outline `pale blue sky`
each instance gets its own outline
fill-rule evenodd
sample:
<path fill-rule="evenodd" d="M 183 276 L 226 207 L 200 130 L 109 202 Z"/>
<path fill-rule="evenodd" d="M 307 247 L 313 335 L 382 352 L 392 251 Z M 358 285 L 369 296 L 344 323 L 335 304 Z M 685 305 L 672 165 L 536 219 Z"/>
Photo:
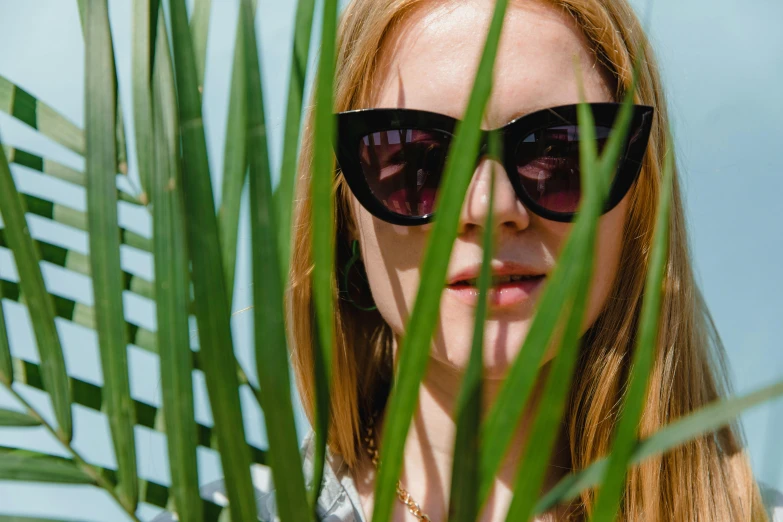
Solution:
<path fill-rule="evenodd" d="M 689 2 L 654 0 L 651 34 L 664 77 L 684 184 L 695 268 L 727 349 L 736 391 L 747 391 L 783 377 L 783 279 L 778 268 L 783 257 L 782 211 L 783 169 L 773 153 L 781 149 L 783 61 L 782 4 L 775 0 L 704 0 Z M 81 125 L 83 120 L 83 46 L 75 0 L 0 0 L 0 72 Z M 278 166 L 295 2 L 260 0 L 258 21 L 273 169 Z M 212 172 L 217 176 L 221 163 L 237 0 L 214 0 L 205 86 L 205 115 Z M 83 487 L 18 486 L 0 482 L 1 513 L 36 514 L 94 521 L 127 520 L 104 493 Z M 779 401 L 743 416 L 756 475 L 783 490 L 783 404 Z M 69 371 L 86 379 L 102 382 L 94 335 L 76 327 L 61 324 Z M 87 457 L 104 466 L 114 463 L 105 422 L 99 415 L 77 407 L 75 444 Z M 81 158 L 0 114 L 0 135 L 4 141 L 81 169 Z M 122 102 L 130 110 L 130 0 L 110 0 Z M 130 347 L 133 395 L 156 403 L 160 401 L 156 361 L 142 350 Z M 140 474 L 151 479 L 168 481 L 163 438 L 145 429 L 138 429 Z M 26 191 L 84 207 L 84 195 L 78 191 L 14 166 L 17 183 Z M 36 358 L 34 344 L 24 308 L 6 301 L 14 352 Z M 46 268 L 47 284 L 88 305 L 92 300 L 89 280 Z M 33 234 L 86 253 L 86 235 L 31 219 Z M 250 303 L 247 243 L 248 231 L 244 223 L 240 231 L 240 250 L 235 309 L 242 309 Z M 57 447 L 42 432 L 1 429 L 0 445 L 53 449 Z M 236 344 L 241 360 L 249 361 L 251 331 L 248 313 L 234 318 Z M 154 311 L 141 300 L 126 299 L 127 312 L 141 324 L 155 327 Z M 149 220 L 145 214 L 123 206 L 120 220 L 130 229 L 149 234 Z M 123 264 L 151 279 L 152 265 L 150 257 L 123 251 Z M 202 482 L 220 476 L 216 456 L 205 451 L 199 455 Z M 258 410 L 247 400 L 249 438 L 265 444 Z M 0 274 L 16 277 L 8 252 L 0 248 Z M 198 418 L 210 419 L 202 394 L 198 401 Z M 148 520 L 157 510 L 143 506 L 139 515 Z M 635 0 L 633 5 L 642 13 L 647 0 Z M 29 393 L 31 400 L 46 403 L 42 394 Z M 8 397 L 0 392 L 0 402 L 10 405 Z M 133 132 L 129 129 L 129 145 L 133 151 Z M 131 158 L 131 177 L 137 175 Z"/>

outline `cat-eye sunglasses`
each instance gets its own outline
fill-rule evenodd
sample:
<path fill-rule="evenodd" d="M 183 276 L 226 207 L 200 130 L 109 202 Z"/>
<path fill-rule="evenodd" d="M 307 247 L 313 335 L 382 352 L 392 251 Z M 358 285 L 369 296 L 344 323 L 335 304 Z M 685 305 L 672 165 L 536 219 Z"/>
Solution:
<path fill-rule="evenodd" d="M 376 217 L 390 223 L 409 226 L 429 223 L 436 216 L 436 201 L 450 145 L 453 139 L 458 120 L 445 115 L 421 110 L 380 108 L 356 110 L 337 114 L 337 137 L 335 148 L 339 169 L 357 200 Z M 577 123 L 577 104 L 539 110 L 517 118 L 496 131 L 500 134 L 502 157 L 494 158 L 503 165 L 518 198 L 532 212 L 546 219 L 563 222 L 573 221 L 581 195 L 579 145 L 580 135 Z M 613 180 L 604 212 L 608 212 L 622 200 L 639 174 L 646 149 L 653 119 L 653 107 L 635 104 L 630 127 Z M 593 103 L 589 105 L 593 115 L 599 153 L 605 145 L 621 107 L 620 103 Z M 488 136 L 491 131 L 483 130 L 476 164 L 488 154 Z"/>

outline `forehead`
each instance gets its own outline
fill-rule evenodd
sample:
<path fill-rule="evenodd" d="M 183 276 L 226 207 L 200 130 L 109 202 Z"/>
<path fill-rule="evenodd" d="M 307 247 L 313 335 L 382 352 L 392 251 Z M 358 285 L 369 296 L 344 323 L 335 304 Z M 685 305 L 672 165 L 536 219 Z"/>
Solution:
<path fill-rule="evenodd" d="M 494 5 L 493 0 L 462 0 L 427 4 L 410 14 L 385 44 L 379 61 L 380 83 L 374 94 L 373 106 L 407 108 L 433 111 L 460 118 L 464 112 L 482 51 Z M 574 60 L 578 58 L 585 84 L 586 97 L 589 102 L 612 101 L 612 95 L 605 81 L 605 73 L 587 47 L 584 37 L 569 16 L 540 2 L 510 2 L 505 20 L 495 67 L 493 91 L 486 112 L 485 127 L 498 127 L 515 118 L 538 109 L 579 102 Z"/>

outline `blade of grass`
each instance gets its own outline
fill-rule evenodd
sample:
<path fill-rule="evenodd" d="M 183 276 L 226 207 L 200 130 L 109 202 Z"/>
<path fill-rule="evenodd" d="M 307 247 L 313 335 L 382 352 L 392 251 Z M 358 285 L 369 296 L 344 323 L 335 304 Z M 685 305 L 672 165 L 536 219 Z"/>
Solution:
<path fill-rule="evenodd" d="M 91 2 L 84 25 L 86 57 L 85 110 L 87 152 L 86 156 L 87 200 L 90 245 L 90 259 L 98 338 L 104 382 L 105 412 L 109 422 L 118 466 L 119 494 L 128 511 L 135 511 L 138 501 L 138 482 L 134 431 L 135 417 L 129 381 L 126 331 L 122 298 L 123 285 L 120 258 L 120 247 L 115 176 L 117 157 L 115 133 L 116 95 L 117 89 L 112 40 L 109 24 L 107 0 Z"/>
<path fill-rule="evenodd" d="M 405 441 L 417 401 L 420 383 L 425 373 L 431 346 L 431 339 L 436 323 L 440 300 L 452 247 L 457 235 L 457 227 L 463 200 L 472 176 L 481 133 L 479 127 L 491 91 L 495 58 L 508 0 L 497 0 L 476 77 L 463 121 L 458 127 L 446 164 L 444 177 L 437 203 L 438 216 L 433 225 L 422 265 L 422 276 L 416 299 L 399 352 L 395 382 L 390 395 L 383 425 L 383 451 L 376 481 L 373 520 L 377 522 L 388 522 L 395 497 L 396 485 L 400 472 Z"/>
<path fill-rule="evenodd" d="M 540 362 L 552 338 L 564 296 L 574 291 L 577 284 L 569 266 L 582 260 L 581 248 L 575 234 L 580 227 L 578 216 L 572 236 L 567 240 L 554 271 L 544 290 L 531 327 L 520 352 L 512 364 L 497 398 L 491 408 L 482 431 L 482 481 L 479 490 L 480 506 L 485 502 L 501 462 L 505 455 L 539 372 Z M 597 163 L 597 172 L 607 173 L 613 170 L 619 157 L 621 143 L 628 130 L 632 114 L 631 108 L 638 70 L 637 63 L 632 82 L 617 118 L 615 129 L 612 133 L 601 158 L 595 159 L 596 153 L 593 147 L 587 147 L 579 154 L 589 164 Z M 583 107 L 579 113 L 587 124 L 583 130 L 580 126 L 580 135 L 594 136 L 592 114 Z M 589 140 L 580 140 L 580 147 L 584 147 Z M 577 68 L 577 78 L 581 83 L 581 74 Z"/>
<path fill-rule="evenodd" d="M 221 459 L 232 516 L 235 520 L 251 521 L 256 518 L 254 491 L 250 476 L 250 454 L 246 442 L 238 390 L 237 367 L 230 326 L 230 312 L 220 252 L 219 236 L 209 169 L 200 98 L 197 86 L 197 69 L 184 0 L 168 0 L 172 26 L 175 72 L 178 100 L 180 142 L 188 244 L 192 266 L 192 277 L 195 294 L 195 307 L 207 384 L 217 437 L 221 452 Z"/>
<path fill-rule="evenodd" d="M 171 489 L 175 510 L 180 520 L 204 520 L 204 508 L 200 497 L 197 463 L 197 427 L 195 416 L 192 372 L 193 366 L 188 318 L 190 303 L 190 282 L 183 199 L 179 172 L 176 97 L 168 37 L 165 22 L 151 25 L 158 27 L 153 80 L 154 150 L 154 168 L 152 172 L 151 187 L 153 198 L 153 227 L 155 250 L 155 286 L 161 379 L 165 426 L 172 484 Z M 154 6 L 152 17 L 162 16 L 162 10 Z"/>
<path fill-rule="evenodd" d="M 551 341 L 556 324 L 563 306 L 564 295 L 573 288 L 574 275 L 565 263 L 558 263 L 545 287 L 532 324 L 520 353 L 515 359 L 505 379 L 504 383 L 481 428 L 481 463 L 479 495 L 479 506 L 483 505 L 487 498 L 495 476 L 503 459 L 530 394 L 540 367 L 540 361 Z M 580 248 L 578 241 L 570 239 L 566 244 L 560 256 L 562 260 L 571 259 L 578 259 Z"/>
<path fill-rule="evenodd" d="M 284 288 L 286 285 L 290 260 L 291 219 L 293 204 L 293 196 L 297 170 L 297 161 L 305 84 L 315 5 L 315 0 L 298 0 L 295 19 L 294 36 L 288 91 L 282 160 L 279 182 L 274 197 L 278 217 L 280 242 L 279 246 Z"/>
<path fill-rule="evenodd" d="M 35 129 L 45 136 L 81 155 L 85 153 L 85 143 L 84 132 L 72 122 L 48 105 L 42 102 L 23 89 L 4 77 L 0 75 L 0 111 L 4 112 Z"/>
<path fill-rule="evenodd" d="M 664 453 L 696 438 L 719 429 L 734 421 L 740 414 L 753 407 L 783 396 L 783 380 L 743 396 L 717 401 L 685 417 L 679 419 L 666 426 L 651 436 L 636 443 L 629 461 L 629 465 L 636 465 L 651 457 Z M 599 485 L 608 467 L 608 458 L 602 458 L 583 470 L 576 473 L 569 474 L 539 500 L 535 509 L 535 514 L 540 514 L 560 503 L 569 501 L 577 497 L 582 491 Z"/>
<path fill-rule="evenodd" d="M 580 166 L 583 194 L 578 217 L 568 241 L 577 244 L 573 257 L 562 258 L 558 261 L 571 269 L 573 280 L 564 297 L 564 308 L 568 313 L 557 353 L 547 377 L 543 396 L 537 407 L 537 413 L 515 479 L 513 498 L 506 517 L 506 521 L 517 521 L 528 520 L 545 475 L 550 456 L 557 440 L 560 421 L 564 411 L 580 345 L 581 332 L 593 270 L 596 230 L 607 193 L 609 174 L 598 170 L 594 121 L 589 106 L 585 103 L 580 71 L 577 63 L 577 79 L 581 102 L 578 108 Z"/>
<path fill-rule="evenodd" d="M 570 288 L 571 295 L 566 296 L 565 310 L 569 311 L 568 320 L 564 328 L 558 354 L 553 362 L 530 436 L 530 441 L 526 448 L 519 466 L 515 480 L 513 498 L 506 518 L 508 522 L 528 520 L 546 472 L 548 462 L 558 436 L 558 430 L 565 406 L 568 391 L 576 364 L 581 326 L 584 315 L 592 268 L 592 262 L 585 262 L 586 266 L 574 267 L 574 286 Z M 594 241 L 588 232 L 578 231 L 588 238 L 583 240 L 585 259 L 590 259 Z"/>
<path fill-rule="evenodd" d="M 244 26 L 240 9 L 237 23 L 227 124 L 223 168 L 223 181 L 220 206 L 218 212 L 218 223 L 220 234 L 220 243 L 229 303 L 233 303 L 239 220 L 241 205 L 241 197 L 247 173 L 247 128 L 246 121 L 247 107 L 244 39 Z"/>
<path fill-rule="evenodd" d="M 493 255 L 493 214 L 494 210 L 495 170 L 493 165 L 491 173 L 489 207 L 484 230 L 482 263 L 478 281 L 478 296 L 470 357 L 457 399 L 456 418 L 457 427 L 453 452 L 454 456 L 449 497 L 449 520 L 455 522 L 472 522 L 477 519 L 479 512 L 477 488 L 479 481 L 479 428 L 481 421 L 481 408 L 482 392 L 484 329 L 487 312 L 487 294 L 491 284 L 491 262 Z M 498 145 L 497 135 L 493 133 L 490 137 L 489 155 L 494 158 L 502 157 L 497 149 Z"/>
<path fill-rule="evenodd" d="M 615 433 L 606 473 L 597 497 L 593 520 L 598 521 L 610 521 L 615 519 L 623 489 L 626 469 L 636 444 L 638 427 L 647 393 L 648 380 L 654 360 L 655 348 L 657 344 L 664 276 L 667 263 L 668 252 L 671 187 L 674 167 L 673 162 L 673 155 L 670 151 L 666 156 L 654 238 L 642 307 L 638 341 L 634 353 L 627 391 L 624 395 L 622 409 Z"/>
<path fill-rule="evenodd" d="M 332 188 L 334 173 L 333 144 L 335 129 L 333 94 L 336 48 L 337 0 L 324 0 L 321 40 L 321 47 L 316 84 L 316 103 L 314 121 L 314 149 L 310 191 L 312 206 L 313 270 L 313 288 L 317 342 L 314 346 L 314 367 L 316 391 L 315 424 L 315 451 L 312 488 L 309 498 L 311 509 L 315 513 L 322 480 L 330 415 L 330 397 L 332 365 L 334 278 L 334 256 L 335 224 Z"/>
<path fill-rule="evenodd" d="M 62 349 L 55 323 L 55 309 L 53 297 L 47 292 L 39 264 L 40 256 L 30 234 L 27 224 L 22 200 L 17 190 L 5 156 L 4 150 L 0 150 L 0 213 L 3 218 L 6 239 L 13 252 L 20 279 L 20 287 L 24 293 L 42 365 L 42 374 L 46 391 L 50 394 L 55 415 L 59 426 L 58 437 L 69 442 L 72 438 L 71 397 Z"/>
<path fill-rule="evenodd" d="M 282 521 L 305 521 L 310 517 L 290 395 L 290 384 L 283 303 L 283 292 L 280 280 L 277 232 L 272 193 L 260 66 L 255 29 L 255 1 L 242 0 L 243 40 L 247 89 L 247 144 L 250 182 L 251 228 L 252 239 L 255 346 L 256 366 L 270 450 L 269 454 L 279 515 Z"/>
<path fill-rule="evenodd" d="M 198 83 L 198 89 L 199 93 L 203 93 L 209 26 L 212 0 L 195 0 L 190 23 L 194 49 Z"/>
<path fill-rule="evenodd" d="M 151 87 L 152 67 L 152 29 L 157 19 L 157 2 L 150 0 L 138 0 L 133 3 L 132 24 L 133 41 L 132 46 L 132 69 L 134 116 L 138 169 L 142 193 L 138 196 L 145 204 L 149 201 L 150 181 L 155 164 L 154 155 L 154 142 Z"/>

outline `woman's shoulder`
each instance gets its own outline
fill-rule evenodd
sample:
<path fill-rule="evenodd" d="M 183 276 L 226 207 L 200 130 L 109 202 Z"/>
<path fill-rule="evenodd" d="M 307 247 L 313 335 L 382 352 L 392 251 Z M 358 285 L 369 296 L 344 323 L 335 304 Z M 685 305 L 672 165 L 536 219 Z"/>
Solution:
<path fill-rule="evenodd" d="M 318 500 L 317 513 L 318 519 L 327 522 L 367 522 L 362 512 L 352 475 L 340 456 L 333 454 L 327 449 L 327 460 L 329 465 L 325 467 L 321 490 Z M 254 466 L 252 474 L 259 519 L 260 522 L 278 522 L 276 499 L 274 487 L 271 477 L 271 471 L 267 466 Z M 305 438 L 300 448 L 303 464 L 303 473 L 308 490 L 312 484 L 315 447 L 314 436 L 312 430 Z M 227 505 L 227 496 L 223 479 L 209 483 L 201 488 L 201 497 L 221 506 Z M 171 513 L 166 512 L 155 518 L 152 522 L 177 522 L 177 517 Z"/>

